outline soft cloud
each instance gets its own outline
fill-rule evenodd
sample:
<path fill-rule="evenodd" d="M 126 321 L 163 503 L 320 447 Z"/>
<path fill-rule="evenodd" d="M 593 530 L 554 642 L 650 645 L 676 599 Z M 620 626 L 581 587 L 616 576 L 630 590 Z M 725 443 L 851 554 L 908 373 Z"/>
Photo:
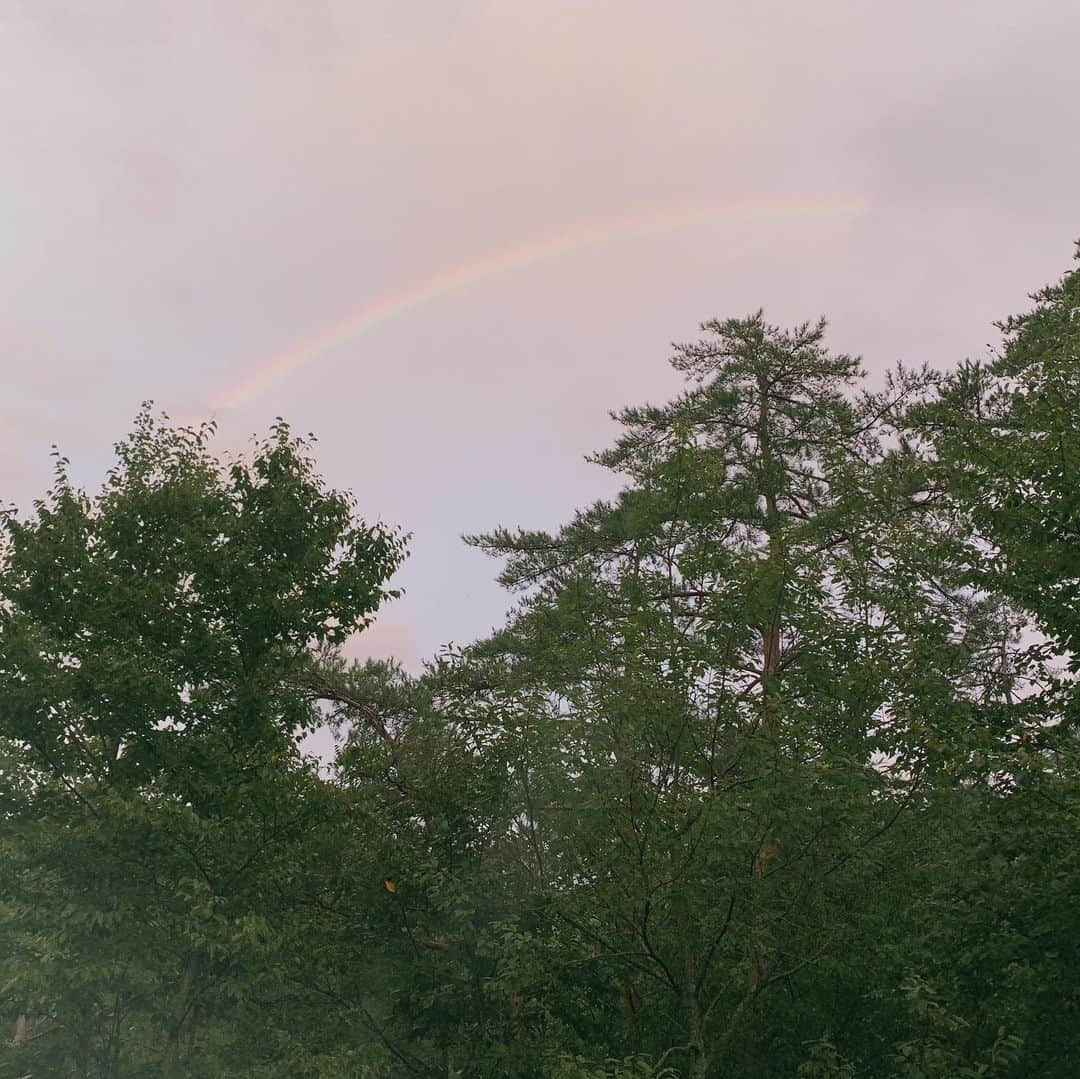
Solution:
<path fill-rule="evenodd" d="M 221 420 L 221 446 L 238 446 L 280 414 L 320 436 L 320 459 L 332 483 L 356 490 L 363 511 L 413 530 L 413 557 L 400 575 L 409 595 L 366 635 L 368 647 L 424 656 L 449 637 L 463 642 L 496 622 L 505 604 L 484 557 L 462 547 L 457 536 L 501 522 L 551 526 L 611 484 L 580 457 L 611 439 L 607 409 L 673 391 L 667 342 L 691 336 L 701 319 L 764 307 L 776 322 L 830 315 L 835 347 L 862 353 L 877 372 L 899 359 L 947 364 L 985 348 L 992 320 L 1023 306 L 1025 294 L 1063 269 L 1071 252 L 1080 166 L 1073 105 L 1080 10 L 1069 0 L 929 2 L 887 6 L 844 0 L 819 3 L 614 0 L 525 3 L 400 0 L 165 4 L 162 0 L 114 0 L 86 5 L 37 0 L 0 11 L 0 121 L 6 135 L 0 189 L 0 360 L 6 385 L 1 489 L 26 500 L 48 480 L 48 444 L 60 442 L 85 481 L 99 475 L 140 401 L 151 397 L 184 423 L 202 418 L 222 386 L 378 297 L 495 250 L 622 214 L 750 195 L 856 196 L 863 214 L 760 214 L 622 240 L 485 281 L 347 341 Z"/>

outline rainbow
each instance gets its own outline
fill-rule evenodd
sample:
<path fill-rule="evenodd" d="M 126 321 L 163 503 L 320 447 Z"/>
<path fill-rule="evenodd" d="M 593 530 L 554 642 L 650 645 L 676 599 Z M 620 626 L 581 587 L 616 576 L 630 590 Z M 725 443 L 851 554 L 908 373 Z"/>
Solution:
<path fill-rule="evenodd" d="M 772 197 L 764 196 L 658 210 L 610 219 L 601 223 L 581 226 L 491 253 L 441 270 L 394 292 L 390 292 L 349 313 L 340 320 L 282 352 L 254 365 L 243 377 L 220 391 L 212 402 L 213 409 L 231 409 L 252 400 L 279 381 L 345 341 L 431 301 L 465 289 L 487 279 L 580 250 L 601 245 L 613 239 L 667 231 L 718 217 L 763 212 L 859 212 L 863 202 L 852 198 L 820 197 Z"/>

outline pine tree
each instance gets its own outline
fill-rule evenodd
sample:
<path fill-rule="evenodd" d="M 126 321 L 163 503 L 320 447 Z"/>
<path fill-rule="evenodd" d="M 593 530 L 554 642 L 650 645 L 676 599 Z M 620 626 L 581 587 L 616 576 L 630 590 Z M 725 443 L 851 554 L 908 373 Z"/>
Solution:
<path fill-rule="evenodd" d="M 536 876 L 575 947 L 622 968 L 624 1022 L 632 1044 L 703 1077 L 722 1060 L 752 1069 L 762 1053 L 793 1052 L 792 1046 L 758 1045 L 745 1033 L 764 1008 L 785 1009 L 776 992 L 858 939 L 858 921 L 844 914 L 854 891 L 881 886 L 888 873 L 869 853 L 932 775 L 948 765 L 956 726 L 963 723 L 983 676 L 985 613 L 961 582 L 909 449 L 889 432 L 907 399 L 925 389 L 926 378 L 899 372 L 881 394 L 859 392 L 859 361 L 825 350 L 823 322 L 781 331 L 758 315 L 704 325 L 705 338 L 677 349 L 673 362 L 691 383 L 671 404 L 628 409 L 617 415 L 625 433 L 598 460 L 630 481 L 617 500 L 582 512 L 557 535 L 502 530 L 472 541 L 509 560 L 501 580 L 526 594 L 513 624 L 473 655 L 502 665 L 507 694 L 543 700 L 553 746 L 546 759 L 521 769 L 532 791 L 522 814 L 545 859 Z M 771 1038 L 783 1025 L 764 1022 Z"/>

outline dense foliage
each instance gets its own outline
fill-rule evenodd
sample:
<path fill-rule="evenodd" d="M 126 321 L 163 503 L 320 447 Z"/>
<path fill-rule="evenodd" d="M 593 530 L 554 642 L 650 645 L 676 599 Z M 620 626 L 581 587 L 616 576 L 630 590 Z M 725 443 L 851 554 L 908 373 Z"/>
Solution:
<path fill-rule="evenodd" d="M 0 571 L 0 1077 L 392 1076 L 585 1078 L 1074 1076 L 1080 1061 L 1080 753 L 1076 680 L 1080 617 L 1080 271 L 1070 273 L 1005 324 L 999 355 L 945 374 L 898 370 L 871 392 L 857 359 L 827 350 L 824 323 L 778 329 L 761 316 L 708 322 L 672 359 L 687 388 L 670 403 L 619 412 L 620 438 L 594 460 L 624 477 L 618 498 L 585 508 L 554 533 L 501 530 L 469 540 L 502 560 L 501 580 L 518 598 L 505 626 L 485 641 L 437 656 L 416 676 L 391 663 L 345 664 L 338 646 L 373 620 L 405 549 L 397 532 L 359 520 L 351 499 L 324 486 L 305 444 L 280 423 L 247 458 L 221 462 L 209 451 L 212 428 L 177 429 L 143 411 L 98 494 L 76 490 L 60 457 L 53 487 L 28 516 L 4 514 Z M 329 723 L 344 736 L 330 770 L 301 753 L 301 735 Z"/>

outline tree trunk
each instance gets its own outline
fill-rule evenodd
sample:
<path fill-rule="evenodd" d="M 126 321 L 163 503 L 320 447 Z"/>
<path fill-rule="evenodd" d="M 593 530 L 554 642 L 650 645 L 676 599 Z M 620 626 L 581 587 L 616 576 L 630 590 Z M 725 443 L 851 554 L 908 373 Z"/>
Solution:
<path fill-rule="evenodd" d="M 780 514 L 775 461 L 773 455 L 768 375 L 764 370 L 758 373 L 758 406 L 757 437 L 759 458 L 758 489 L 764 504 L 764 526 L 768 547 L 765 560 L 765 573 L 769 593 L 764 597 L 767 611 L 760 631 L 762 640 L 762 661 L 761 680 L 762 702 L 761 711 L 763 727 L 767 730 L 773 729 L 775 719 L 770 701 L 774 680 L 780 665 L 781 636 L 782 562 L 783 551 L 782 534 L 783 521 Z"/>
<path fill-rule="evenodd" d="M 79 1010 L 79 1025 L 75 1036 L 74 1059 L 74 1075 L 80 1079 L 87 1079 L 90 1073 L 91 1022 L 88 1007 L 82 1006 Z"/>
<path fill-rule="evenodd" d="M 683 949 L 683 1004 L 688 1036 L 688 1046 L 693 1054 L 693 1060 L 689 1074 L 691 1079 L 703 1079 L 707 1076 L 709 1061 L 705 1046 L 698 995 L 695 988 L 696 984 L 694 954 L 688 947 Z"/>
<path fill-rule="evenodd" d="M 168 1034 L 163 1059 L 162 1074 L 167 1079 L 179 1079 L 184 1073 L 181 1045 L 185 1022 L 191 1007 L 192 992 L 199 973 L 200 965 L 199 956 L 193 953 L 188 956 L 180 984 L 175 993 L 171 1010 Z"/>
<path fill-rule="evenodd" d="M 775 700 L 777 676 L 780 669 L 782 632 L 783 570 L 783 520 L 780 513 L 776 463 L 773 456 L 768 374 L 762 370 L 758 375 L 759 410 L 757 438 L 760 457 L 759 490 L 765 506 L 764 528 L 767 538 L 765 573 L 767 588 L 764 598 L 766 614 L 760 631 L 762 640 L 761 691 L 761 726 L 778 753 Z M 756 989 L 766 978 L 769 960 L 763 948 L 755 942 L 748 978 L 748 995 L 743 1004 L 749 1005 L 756 995 Z M 766 835 L 755 854 L 751 875 L 757 879 L 765 874 L 769 862 L 778 852 L 776 841 Z M 763 1051 L 756 1031 L 750 1031 L 746 1065 L 747 1075 L 758 1075 L 764 1071 Z M 760 915 L 755 914 L 755 922 L 762 924 Z"/>

